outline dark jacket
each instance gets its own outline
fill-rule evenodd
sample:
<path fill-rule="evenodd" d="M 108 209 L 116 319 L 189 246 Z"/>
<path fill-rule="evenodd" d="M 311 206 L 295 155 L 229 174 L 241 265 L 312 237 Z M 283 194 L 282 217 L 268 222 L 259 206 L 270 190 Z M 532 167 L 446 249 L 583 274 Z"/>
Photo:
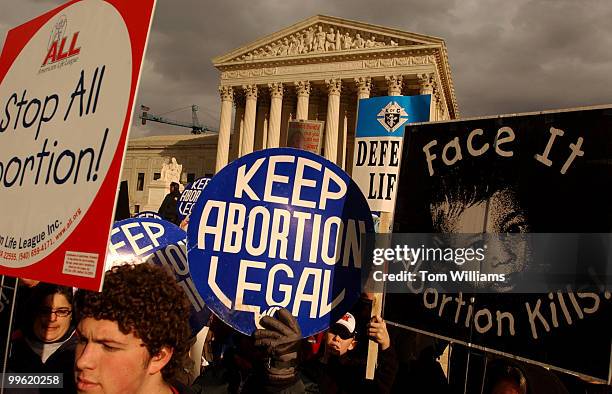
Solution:
<path fill-rule="evenodd" d="M 180 223 L 179 221 L 177 209 L 178 200 L 180 197 L 180 192 L 176 191 L 167 194 L 164 199 L 158 211 L 158 212 L 163 219 L 178 225 Z"/>
<path fill-rule="evenodd" d="M 65 337 L 65 342 L 43 363 L 40 356 L 34 352 L 26 341 L 25 336 L 17 334 L 14 338 L 7 367 L 8 372 L 23 373 L 63 373 L 63 389 L 37 389 L 30 391 L 24 391 L 24 389 L 14 389 L 16 393 L 24 394 L 27 393 L 37 393 L 41 392 L 48 393 L 75 393 L 76 391 L 74 376 L 75 350 L 77 342 L 76 335 L 69 335 L 73 333 L 72 329 Z M 9 389 L 4 392 L 11 393 Z"/>
<path fill-rule="evenodd" d="M 376 372 L 373 380 L 365 380 L 366 360 L 362 359 L 354 359 L 350 357 L 351 352 L 342 357 L 330 357 L 328 364 L 323 364 L 320 357 L 304 364 L 301 373 L 302 379 L 306 387 L 306 392 L 333 393 L 348 393 L 352 394 L 359 393 L 389 393 L 393 384 L 398 367 L 397 357 L 392 346 L 384 351 L 379 351 Z"/>
<path fill-rule="evenodd" d="M 171 389 L 173 393 L 174 394 L 196 394 L 196 392 L 189 387 L 177 381 L 175 381 L 171 383 Z"/>

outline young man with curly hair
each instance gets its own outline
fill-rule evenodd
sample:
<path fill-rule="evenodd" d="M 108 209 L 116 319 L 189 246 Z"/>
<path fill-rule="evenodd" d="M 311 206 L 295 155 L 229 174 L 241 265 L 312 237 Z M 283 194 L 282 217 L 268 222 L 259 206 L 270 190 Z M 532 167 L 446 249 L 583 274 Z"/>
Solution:
<path fill-rule="evenodd" d="M 106 274 L 103 292 L 79 291 L 76 296 L 76 317 L 79 322 L 77 328 L 78 340 L 76 349 L 75 376 L 78 393 L 181 393 L 185 389 L 172 380 L 180 369 L 188 351 L 189 323 L 189 302 L 183 291 L 169 274 L 161 268 L 148 264 L 117 266 Z"/>

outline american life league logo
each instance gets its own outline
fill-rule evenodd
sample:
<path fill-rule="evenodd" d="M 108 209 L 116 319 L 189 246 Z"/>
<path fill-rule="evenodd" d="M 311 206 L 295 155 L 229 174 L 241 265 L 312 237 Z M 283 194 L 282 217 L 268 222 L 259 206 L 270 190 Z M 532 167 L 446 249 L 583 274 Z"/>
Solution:
<path fill-rule="evenodd" d="M 78 45 L 78 41 L 79 31 L 73 32 L 69 38 L 68 33 L 68 18 L 63 14 L 57 18 L 57 19 L 53 26 L 50 34 L 48 48 L 41 67 L 41 71 L 47 71 L 55 68 L 46 66 L 55 65 L 60 67 L 64 65 L 76 62 L 77 58 L 75 58 L 80 52 L 81 49 Z M 64 60 L 72 58 L 70 62 Z"/>
<path fill-rule="evenodd" d="M 382 108 L 377 117 L 378 122 L 390 133 L 394 132 L 408 121 L 408 115 L 404 108 L 399 105 L 396 101 L 392 101 Z"/>
<path fill-rule="evenodd" d="M 386 96 L 359 100 L 358 117 L 353 161 L 354 165 L 352 175 L 354 180 L 359 186 L 368 201 L 371 211 L 392 212 L 395 205 L 395 199 L 405 125 L 409 122 L 424 122 L 429 120 L 430 95 L 419 95 L 417 96 Z"/>

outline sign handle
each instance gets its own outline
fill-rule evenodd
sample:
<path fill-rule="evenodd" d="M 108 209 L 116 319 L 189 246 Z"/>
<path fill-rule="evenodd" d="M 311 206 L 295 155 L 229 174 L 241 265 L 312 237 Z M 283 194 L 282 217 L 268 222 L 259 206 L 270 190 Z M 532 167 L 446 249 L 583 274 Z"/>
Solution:
<path fill-rule="evenodd" d="M 368 340 L 368 352 L 366 368 L 366 379 L 370 380 L 374 379 L 375 372 L 378 355 L 378 343 L 372 340 Z M 393 219 L 393 212 L 381 212 L 380 216 L 379 229 L 379 233 L 392 233 Z M 374 293 L 374 294 L 371 312 L 371 317 L 378 316 L 382 316 L 382 307 L 384 299 L 384 293 Z"/>
<path fill-rule="evenodd" d="M 370 339 L 368 342 L 368 354 L 366 368 L 366 379 L 370 380 L 374 379 L 375 372 L 378 354 L 378 343 Z M 382 310 L 383 293 L 374 293 L 372 305 L 371 317 L 373 317 L 381 314 Z"/>

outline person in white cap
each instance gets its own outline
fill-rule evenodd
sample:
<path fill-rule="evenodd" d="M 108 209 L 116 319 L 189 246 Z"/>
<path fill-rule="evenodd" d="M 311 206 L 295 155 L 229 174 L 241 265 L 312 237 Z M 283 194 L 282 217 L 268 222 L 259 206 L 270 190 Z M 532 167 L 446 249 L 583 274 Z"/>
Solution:
<path fill-rule="evenodd" d="M 300 364 L 300 344 L 301 332 L 296 320 L 284 307 L 273 316 L 264 316 L 260 323 L 264 328 L 254 332 L 255 346 L 263 348 L 270 357 L 265 368 L 265 379 L 254 379 L 245 386 L 244 392 L 271 392 L 287 394 L 296 394 L 306 392 L 335 393 L 387 393 L 391 390 L 398 367 L 397 359 L 391 344 L 384 320 L 378 316 L 372 318 L 367 326 L 367 337 L 379 344 L 377 368 L 373 380 L 365 380 L 366 360 L 355 350 L 357 343 L 357 322 L 353 314 L 347 313 L 334 323 L 324 335 L 319 351 L 315 357 Z"/>
<path fill-rule="evenodd" d="M 355 348 L 357 344 L 356 337 L 356 321 L 354 317 L 351 313 L 347 313 L 331 326 L 326 334 L 326 347 L 325 358 L 329 357 L 329 355 L 338 356 L 342 356 Z"/>
<path fill-rule="evenodd" d="M 374 380 L 365 380 L 365 367 L 366 361 L 355 349 L 357 345 L 357 330 L 359 326 L 353 314 L 347 312 L 337 321 L 331 325 L 324 338 L 324 345 L 319 357 L 303 365 L 301 376 L 306 387 L 322 393 L 385 393 L 389 392 L 393 384 L 398 365 L 396 357 L 391 344 L 384 320 L 378 316 L 372 318 L 367 326 L 367 337 L 379 344 L 379 353 L 377 367 Z"/>

